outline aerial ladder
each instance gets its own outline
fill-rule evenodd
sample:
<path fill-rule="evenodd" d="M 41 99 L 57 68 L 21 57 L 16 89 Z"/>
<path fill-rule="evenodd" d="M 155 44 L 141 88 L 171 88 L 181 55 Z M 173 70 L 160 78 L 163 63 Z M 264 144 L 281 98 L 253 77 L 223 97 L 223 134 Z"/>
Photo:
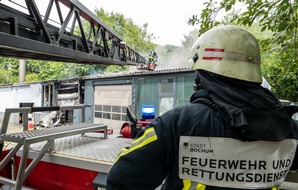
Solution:
<path fill-rule="evenodd" d="M 41 9 L 37 5 L 35 0 L 25 0 L 21 1 L 9 0 L 1 0 L 0 5 L 0 56 L 8 57 L 12 57 L 24 59 L 34 59 L 65 62 L 87 64 L 124 65 L 133 65 L 143 69 L 142 65 L 149 65 L 149 60 L 142 56 L 130 47 L 124 42 L 122 37 L 109 27 L 93 13 L 77 0 L 56 0 L 42 1 L 43 4 L 48 4 L 44 14 L 41 14 Z M 50 18 L 54 14 L 59 21 L 57 22 Z M 88 28 L 84 27 L 87 21 Z"/>

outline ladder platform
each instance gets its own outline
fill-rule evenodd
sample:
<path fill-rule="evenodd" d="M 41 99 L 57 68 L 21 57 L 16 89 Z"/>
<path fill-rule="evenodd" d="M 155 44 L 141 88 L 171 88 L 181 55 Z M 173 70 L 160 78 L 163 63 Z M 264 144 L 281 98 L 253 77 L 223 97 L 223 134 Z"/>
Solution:
<path fill-rule="evenodd" d="M 0 171 L 8 164 L 11 159 L 20 148 L 23 147 L 23 152 L 21 158 L 20 164 L 18 170 L 17 177 L 15 181 L 7 178 L 0 178 L 0 183 L 1 183 L 15 187 L 15 190 L 20 190 L 24 181 L 28 177 L 30 173 L 42 158 L 49 150 L 54 151 L 55 147 L 54 140 L 60 138 L 80 134 L 84 134 L 88 132 L 94 132 L 97 130 L 104 130 L 104 138 L 107 138 L 107 125 L 102 124 L 86 123 L 79 124 L 66 125 L 38 130 L 13 133 L 4 134 L 0 135 L 0 141 L 8 141 L 18 143 L 5 157 L 0 163 Z M 38 154 L 28 166 L 26 165 L 31 144 L 44 141 L 48 141 L 43 147 Z"/>
<path fill-rule="evenodd" d="M 28 131 L 13 133 L 4 134 L 0 135 L 0 140 L 3 141 L 7 141 L 19 143 L 24 144 L 26 141 L 30 144 L 44 141 L 51 140 L 68 136 L 79 134 L 83 134 L 89 132 L 93 132 L 99 130 L 104 130 L 104 138 L 107 138 L 107 125 L 102 124 L 86 123 L 81 123 L 79 124 L 63 125 L 63 126 L 48 128 L 43 129 L 39 130 Z"/>

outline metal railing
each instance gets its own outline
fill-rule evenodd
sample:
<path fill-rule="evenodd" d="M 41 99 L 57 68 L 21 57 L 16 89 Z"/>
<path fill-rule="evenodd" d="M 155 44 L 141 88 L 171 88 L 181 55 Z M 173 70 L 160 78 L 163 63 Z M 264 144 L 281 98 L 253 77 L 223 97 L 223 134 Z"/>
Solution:
<path fill-rule="evenodd" d="M 0 177 L 0 183 L 14 187 L 16 190 L 20 190 L 25 180 L 29 175 L 30 173 L 47 152 L 51 153 L 55 151 L 55 144 L 54 140 L 60 138 L 80 134 L 84 134 L 88 132 L 94 132 L 100 130 L 104 130 L 104 137 L 102 138 L 107 138 L 107 125 L 102 124 L 86 123 L 73 124 L 56 127 L 42 129 L 29 131 L 28 128 L 28 114 L 33 112 L 46 111 L 63 110 L 82 109 L 82 116 L 84 113 L 84 105 L 77 105 L 79 106 L 36 107 L 10 108 L 6 109 L 3 120 L 1 129 L 0 140 L 1 152 L 4 142 L 5 141 L 17 143 L 8 154 L 4 158 L 0 163 L 0 171 L 4 168 L 22 147 L 22 153 L 17 175 L 16 179 L 12 179 L 3 177 Z M 6 134 L 8 126 L 10 115 L 13 113 L 23 113 L 23 123 L 24 125 L 23 132 L 19 132 Z M 31 143 L 46 142 L 42 147 L 38 154 L 28 166 L 26 167 L 29 152 Z"/>

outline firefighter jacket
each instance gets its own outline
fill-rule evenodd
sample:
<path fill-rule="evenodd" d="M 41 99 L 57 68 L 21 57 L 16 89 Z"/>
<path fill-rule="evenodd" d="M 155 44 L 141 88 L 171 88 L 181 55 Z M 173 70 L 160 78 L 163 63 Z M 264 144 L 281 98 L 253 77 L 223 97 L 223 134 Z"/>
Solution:
<path fill-rule="evenodd" d="M 219 95 L 226 95 L 223 88 L 218 88 L 208 84 L 214 90 L 219 92 L 211 92 L 208 87 L 204 90 L 199 90 L 192 95 L 190 104 L 173 109 L 158 117 L 137 135 L 129 148 L 123 148 L 117 158 L 115 163 L 109 173 L 107 181 L 107 190 L 155 190 L 161 183 L 164 190 L 181 190 L 194 189 L 205 190 L 240 189 L 253 189 L 239 186 L 244 179 L 247 183 L 257 179 L 253 170 L 259 170 L 258 173 L 264 172 L 268 167 L 261 160 L 258 167 L 252 168 L 242 167 L 249 174 L 243 174 L 244 178 L 233 178 L 223 186 L 213 185 L 213 183 L 204 184 L 199 181 L 205 176 L 197 170 L 191 173 L 199 180 L 195 181 L 181 178 L 183 171 L 190 171 L 188 170 L 181 170 L 181 164 L 188 163 L 192 160 L 192 165 L 198 166 L 198 157 L 187 157 L 181 154 L 181 147 L 188 147 L 193 142 L 191 138 L 208 141 L 209 139 L 214 140 L 228 139 L 233 140 L 237 139 L 241 143 L 258 142 L 262 140 L 271 144 L 278 143 L 283 140 L 292 139 L 298 139 L 298 129 L 297 125 L 288 115 L 284 107 L 280 105 L 272 93 L 267 90 L 260 87 L 250 87 L 246 86 L 233 92 L 224 98 Z M 224 151 L 234 149 L 231 155 L 235 153 L 249 159 L 253 157 L 257 157 L 263 153 L 254 153 L 254 149 L 246 151 L 237 145 L 223 142 L 224 143 L 217 143 L 217 148 Z M 285 160 L 276 160 L 284 163 L 288 168 L 277 174 L 277 179 L 280 179 L 290 169 L 298 169 L 298 154 L 294 145 L 293 147 L 292 158 Z M 275 181 L 269 175 L 263 173 L 258 180 L 259 184 Z M 220 171 L 224 171 L 226 162 L 213 159 L 209 166 L 221 166 Z M 254 189 L 279 189 L 274 186 L 263 188 L 261 186 Z M 188 139 L 181 146 L 182 136 Z M 227 172 L 221 175 L 222 179 L 228 179 L 222 175 L 230 175 Z M 201 76 L 203 81 L 209 76 Z M 242 160 L 241 162 L 246 163 L 251 160 Z M 269 158 L 272 155 L 264 155 Z M 251 166 L 257 166 L 254 162 Z M 232 186 L 236 182 L 238 186 Z M 205 153 L 211 150 L 208 148 Z M 267 149 L 263 147 L 263 152 Z M 211 179 L 210 174 L 207 178 Z M 215 79 L 207 79 L 211 81 Z"/>

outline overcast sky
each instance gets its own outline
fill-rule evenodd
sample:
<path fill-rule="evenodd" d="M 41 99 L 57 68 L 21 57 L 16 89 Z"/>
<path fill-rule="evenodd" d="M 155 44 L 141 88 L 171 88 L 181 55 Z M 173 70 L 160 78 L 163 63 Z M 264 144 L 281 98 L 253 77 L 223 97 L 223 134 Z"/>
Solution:
<path fill-rule="evenodd" d="M 173 45 L 181 45 L 181 40 L 184 40 L 183 34 L 188 35 L 189 32 L 193 30 L 198 29 L 198 26 L 190 26 L 186 23 L 190 17 L 195 14 L 199 15 L 202 8 L 203 0 L 188 0 L 184 1 L 178 0 L 149 0 L 151 1 L 133 0 L 78 0 L 91 11 L 94 12 L 95 7 L 98 9 L 102 8 L 108 12 L 115 12 L 123 14 L 125 18 L 131 18 L 135 24 L 141 26 L 146 23 L 148 23 L 148 32 L 153 34 L 157 39 L 152 42 L 162 45 L 170 44 Z"/>
<path fill-rule="evenodd" d="M 109 13 L 113 12 L 123 14 L 125 18 L 134 20 L 132 21 L 139 26 L 143 26 L 143 24 L 148 23 L 148 32 L 154 35 L 156 38 L 153 42 L 160 45 L 167 45 L 167 44 L 180 46 L 185 34 L 188 35 L 190 31 L 198 30 L 198 25 L 194 26 L 187 25 L 188 20 L 194 15 L 199 15 L 203 7 L 203 3 L 207 0 L 188 0 L 184 1 L 178 0 L 151 0 L 147 1 L 139 0 L 77 0 L 91 11 L 94 12 L 95 8 L 99 9 L 102 8 Z M 12 3 L 8 0 L 0 0 L 1 3 L 8 4 L 22 11 L 20 7 L 16 6 L 16 3 L 20 5 L 25 5 L 25 0 L 13 0 Z M 36 3 L 41 13 L 44 13 L 49 2 L 48 0 L 35 0 Z"/>

